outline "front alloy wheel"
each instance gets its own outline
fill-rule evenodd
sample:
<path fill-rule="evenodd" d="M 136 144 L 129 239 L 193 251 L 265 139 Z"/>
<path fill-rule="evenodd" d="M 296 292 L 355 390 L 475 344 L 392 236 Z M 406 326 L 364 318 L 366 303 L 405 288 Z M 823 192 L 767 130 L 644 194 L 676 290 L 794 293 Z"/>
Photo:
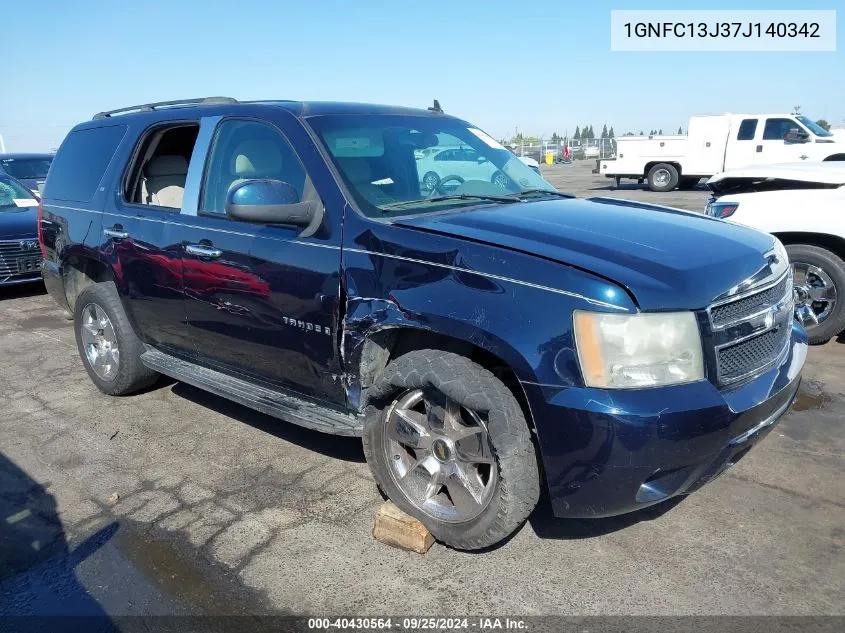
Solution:
<path fill-rule="evenodd" d="M 409 390 L 393 404 L 387 415 L 383 447 L 394 483 L 413 505 L 430 517 L 446 522 L 463 522 L 473 519 L 482 513 L 492 500 L 498 478 L 498 468 L 486 427 L 478 413 L 459 405 L 435 388 Z"/>

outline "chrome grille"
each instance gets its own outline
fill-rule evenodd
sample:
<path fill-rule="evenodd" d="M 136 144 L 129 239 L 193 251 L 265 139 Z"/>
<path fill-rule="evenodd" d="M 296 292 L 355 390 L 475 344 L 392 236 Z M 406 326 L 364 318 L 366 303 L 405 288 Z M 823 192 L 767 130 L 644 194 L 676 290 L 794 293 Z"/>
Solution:
<path fill-rule="evenodd" d="M 726 304 L 720 305 L 711 309 L 711 317 L 712 325 L 716 328 L 720 328 L 735 321 L 746 318 L 760 311 L 777 304 L 786 295 L 787 277 L 784 277 L 780 282 L 766 290 Z"/>
<path fill-rule="evenodd" d="M 16 276 L 20 274 L 27 275 L 33 275 L 37 272 L 37 268 L 34 272 L 28 271 L 21 273 L 19 270 L 19 260 L 23 260 L 27 262 L 36 260 L 40 261 L 41 257 L 40 250 L 30 250 L 21 248 L 20 243 L 23 240 L 14 240 L 10 241 L 0 242 L 0 277 Z M 34 237 L 23 241 L 38 240 Z"/>
<path fill-rule="evenodd" d="M 773 365 L 785 352 L 789 343 L 793 316 L 792 282 L 791 271 L 787 270 L 778 280 L 765 282 L 730 299 L 722 300 L 707 310 L 715 343 L 714 356 L 717 382 L 721 385 L 727 385 L 761 373 Z"/>
<path fill-rule="evenodd" d="M 751 373 L 755 373 L 776 361 L 788 342 L 791 328 L 786 326 L 782 326 L 740 342 L 720 349 L 717 353 L 717 360 L 720 379 L 724 383 L 734 382 Z"/>

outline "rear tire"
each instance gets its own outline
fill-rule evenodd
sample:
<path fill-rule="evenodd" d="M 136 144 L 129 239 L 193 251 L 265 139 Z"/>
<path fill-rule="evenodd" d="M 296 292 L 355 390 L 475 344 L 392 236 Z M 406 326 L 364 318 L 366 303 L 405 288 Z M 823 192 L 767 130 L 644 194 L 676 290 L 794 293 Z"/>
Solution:
<path fill-rule="evenodd" d="M 116 396 L 126 395 L 152 385 L 159 375 L 142 364 L 140 357 L 144 350 L 144 346 L 133 330 L 125 313 L 114 283 L 110 281 L 88 285 L 75 300 L 74 327 L 79 354 L 91 380 L 104 394 Z"/>
<path fill-rule="evenodd" d="M 378 486 L 400 509 L 423 522 L 438 540 L 455 549 L 473 550 L 492 546 L 506 538 L 520 527 L 536 506 L 540 490 L 539 468 L 532 438 L 520 405 L 506 386 L 490 372 L 463 356 L 439 350 L 416 350 L 393 360 L 387 367 L 382 378 L 371 390 L 363 438 L 365 456 Z"/>
<path fill-rule="evenodd" d="M 795 277 L 796 317 L 806 328 L 810 344 L 823 343 L 845 330 L 845 262 L 834 253 L 824 248 L 813 245 L 799 244 L 789 244 L 786 248 Z M 818 325 L 813 322 L 818 319 Z"/>
<path fill-rule="evenodd" d="M 647 175 L 647 180 L 649 188 L 653 191 L 658 192 L 666 192 L 674 190 L 678 185 L 679 179 L 679 175 L 675 166 L 667 163 L 660 163 L 653 166 L 649 171 Z"/>

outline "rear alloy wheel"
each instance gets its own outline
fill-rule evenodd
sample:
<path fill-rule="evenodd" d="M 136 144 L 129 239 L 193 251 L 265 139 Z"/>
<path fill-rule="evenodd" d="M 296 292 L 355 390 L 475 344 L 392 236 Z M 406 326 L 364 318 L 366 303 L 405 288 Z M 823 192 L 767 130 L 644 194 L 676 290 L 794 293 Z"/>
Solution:
<path fill-rule="evenodd" d="M 89 377 L 102 392 L 111 395 L 126 395 L 152 385 L 159 375 L 142 364 L 140 358 L 145 348 L 135 333 L 125 313 L 113 281 L 88 285 L 76 299 L 74 309 L 74 326 L 78 350 Z"/>
<path fill-rule="evenodd" d="M 88 303 L 82 310 L 82 315 L 80 333 L 83 349 L 88 363 L 97 376 L 102 380 L 108 382 L 113 381 L 117 374 L 119 366 L 119 347 L 113 325 L 104 309 L 95 303 Z"/>
<path fill-rule="evenodd" d="M 365 456 L 378 486 L 400 509 L 420 520 L 439 541 L 457 549 L 472 550 L 492 546 L 516 531 L 534 509 L 539 497 L 539 469 L 534 445 L 522 409 L 508 388 L 490 372 L 464 356 L 440 350 L 414 350 L 389 362 L 379 382 L 371 387 L 363 438 Z"/>
<path fill-rule="evenodd" d="M 792 267 L 795 305 L 795 315 L 805 328 L 811 343 L 822 343 L 837 335 L 845 329 L 845 312 L 842 293 L 845 292 L 845 263 L 833 253 L 823 248 L 811 245 L 795 244 L 786 247 Z"/>
<path fill-rule="evenodd" d="M 647 179 L 649 187 L 652 191 L 659 192 L 666 192 L 674 190 L 677 186 L 679 181 L 679 175 L 677 170 L 673 165 L 666 163 L 660 163 L 652 167 L 648 172 Z"/>

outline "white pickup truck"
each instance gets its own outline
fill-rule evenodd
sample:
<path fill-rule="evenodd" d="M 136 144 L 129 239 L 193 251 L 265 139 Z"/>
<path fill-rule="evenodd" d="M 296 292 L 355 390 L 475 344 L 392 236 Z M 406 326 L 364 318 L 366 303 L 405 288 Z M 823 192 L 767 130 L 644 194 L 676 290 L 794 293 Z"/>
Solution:
<path fill-rule="evenodd" d="M 806 328 L 811 343 L 823 342 L 845 330 L 845 162 L 751 166 L 718 174 L 709 180 L 707 185 L 713 193 L 705 212 L 710 216 L 741 224 L 773 234 L 785 245 L 792 266 L 796 315 Z"/>
<path fill-rule="evenodd" d="M 660 192 L 694 188 L 702 177 L 708 177 L 726 170 L 753 165 L 805 161 L 812 162 L 845 160 L 845 138 L 828 132 L 803 115 L 781 114 L 723 114 L 719 115 L 701 115 L 690 117 L 687 136 L 625 136 L 617 138 L 617 158 L 600 161 L 600 174 L 616 179 L 617 187 L 623 178 L 636 179 L 640 182 L 646 181 L 651 190 Z"/>

